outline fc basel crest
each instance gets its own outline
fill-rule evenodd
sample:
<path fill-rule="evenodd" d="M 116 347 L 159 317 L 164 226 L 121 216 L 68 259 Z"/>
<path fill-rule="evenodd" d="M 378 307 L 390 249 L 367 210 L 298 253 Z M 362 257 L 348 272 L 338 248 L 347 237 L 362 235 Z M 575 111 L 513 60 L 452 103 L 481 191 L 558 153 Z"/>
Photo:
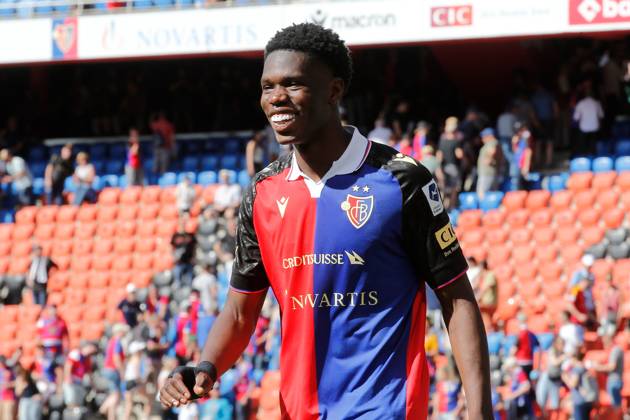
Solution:
<path fill-rule="evenodd" d="M 341 205 L 342 210 L 345 211 L 350 222 L 355 228 L 359 229 L 368 221 L 372 213 L 374 200 L 373 196 L 361 197 L 350 194 L 348 194 L 346 200 Z"/>

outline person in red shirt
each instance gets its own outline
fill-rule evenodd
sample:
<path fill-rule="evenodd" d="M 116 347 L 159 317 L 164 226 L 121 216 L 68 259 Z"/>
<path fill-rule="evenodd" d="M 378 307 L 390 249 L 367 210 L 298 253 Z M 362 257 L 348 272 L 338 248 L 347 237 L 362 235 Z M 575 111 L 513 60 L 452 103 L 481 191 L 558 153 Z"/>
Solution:
<path fill-rule="evenodd" d="M 92 361 L 91 357 L 97 352 L 97 348 L 92 344 L 86 344 L 69 352 L 64 368 L 64 382 L 63 391 L 65 404 L 69 407 L 77 407 L 82 406 L 87 392 L 83 384 L 84 378 L 92 373 Z"/>
<path fill-rule="evenodd" d="M 144 182 L 144 178 L 143 167 L 141 162 L 140 149 L 139 133 L 137 129 L 131 128 L 129 132 L 129 138 L 127 155 L 127 159 L 125 167 L 125 173 L 128 185 L 133 186 L 142 186 Z"/>
<path fill-rule="evenodd" d="M 110 393 L 99 409 L 100 413 L 107 416 L 108 420 L 116 420 L 116 409 L 120 400 L 121 394 L 121 381 L 124 371 L 124 364 L 125 356 L 122 345 L 122 338 L 126 335 L 129 330 L 129 326 L 121 323 L 113 326 L 112 331 L 112 336 L 108 342 L 106 348 L 102 374 L 108 381 Z"/>
<path fill-rule="evenodd" d="M 526 316 L 522 313 L 518 315 L 518 319 L 520 322 L 520 329 L 514 355 L 518 364 L 523 370 L 528 377 L 533 370 L 534 362 L 534 355 L 535 351 L 540 359 L 540 344 L 535 334 L 528 329 Z"/>
<path fill-rule="evenodd" d="M 41 344 L 44 351 L 44 356 L 45 376 L 54 382 L 56 377 L 55 372 L 56 367 L 63 365 L 63 355 L 66 353 L 69 346 L 69 338 L 67 326 L 64 320 L 59 317 L 57 313 L 57 309 L 55 305 L 49 305 L 44 311 L 43 315 L 37 322 L 37 327 Z"/>

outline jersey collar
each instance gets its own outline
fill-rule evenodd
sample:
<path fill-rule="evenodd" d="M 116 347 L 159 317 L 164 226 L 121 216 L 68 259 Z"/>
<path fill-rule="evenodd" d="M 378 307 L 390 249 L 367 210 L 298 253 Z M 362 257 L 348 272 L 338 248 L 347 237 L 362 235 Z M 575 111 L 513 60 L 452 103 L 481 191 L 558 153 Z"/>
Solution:
<path fill-rule="evenodd" d="M 345 129 L 353 130 L 352 137 L 346 149 L 339 159 L 333 162 L 331 167 L 318 183 L 323 183 L 327 180 L 337 175 L 342 175 L 354 172 L 362 166 L 366 159 L 370 148 L 370 142 L 362 135 L 356 127 L 352 126 L 344 126 Z M 295 153 L 293 151 L 290 170 L 286 178 L 289 181 L 295 181 L 301 177 L 309 179 L 302 171 L 299 167 Z"/>

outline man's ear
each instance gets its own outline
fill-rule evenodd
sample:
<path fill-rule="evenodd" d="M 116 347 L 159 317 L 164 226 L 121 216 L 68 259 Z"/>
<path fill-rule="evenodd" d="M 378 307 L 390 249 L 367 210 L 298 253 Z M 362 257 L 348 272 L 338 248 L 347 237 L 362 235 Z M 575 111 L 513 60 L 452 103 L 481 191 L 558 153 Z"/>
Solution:
<path fill-rule="evenodd" d="M 330 91 L 329 102 L 332 106 L 332 104 L 338 104 L 341 100 L 345 92 L 345 85 L 344 81 L 340 78 L 334 78 L 331 82 L 330 87 Z"/>

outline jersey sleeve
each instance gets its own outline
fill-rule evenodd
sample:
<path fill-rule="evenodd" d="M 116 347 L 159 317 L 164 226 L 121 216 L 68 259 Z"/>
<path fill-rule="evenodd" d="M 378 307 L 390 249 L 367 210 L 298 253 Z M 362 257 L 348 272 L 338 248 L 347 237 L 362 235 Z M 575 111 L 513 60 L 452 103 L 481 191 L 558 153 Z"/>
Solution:
<path fill-rule="evenodd" d="M 398 163 L 398 176 L 403 192 L 403 233 L 405 245 L 420 274 L 432 289 L 438 289 L 449 284 L 463 276 L 468 268 L 466 260 L 463 254 L 448 215 L 443 205 L 440 192 L 437 183 L 428 170 L 418 162 L 406 157 L 404 162 Z"/>
<path fill-rule="evenodd" d="M 253 221 L 254 188 L 254 182 L 244 192 L 242 201 L 239 211 L 236 241 L 235 257 L 230 284 L 232 288 L 238 291 L 248 293 L 266 290 L 269 286 L 268 278 L 263 264 L 258 240 Z"/>

